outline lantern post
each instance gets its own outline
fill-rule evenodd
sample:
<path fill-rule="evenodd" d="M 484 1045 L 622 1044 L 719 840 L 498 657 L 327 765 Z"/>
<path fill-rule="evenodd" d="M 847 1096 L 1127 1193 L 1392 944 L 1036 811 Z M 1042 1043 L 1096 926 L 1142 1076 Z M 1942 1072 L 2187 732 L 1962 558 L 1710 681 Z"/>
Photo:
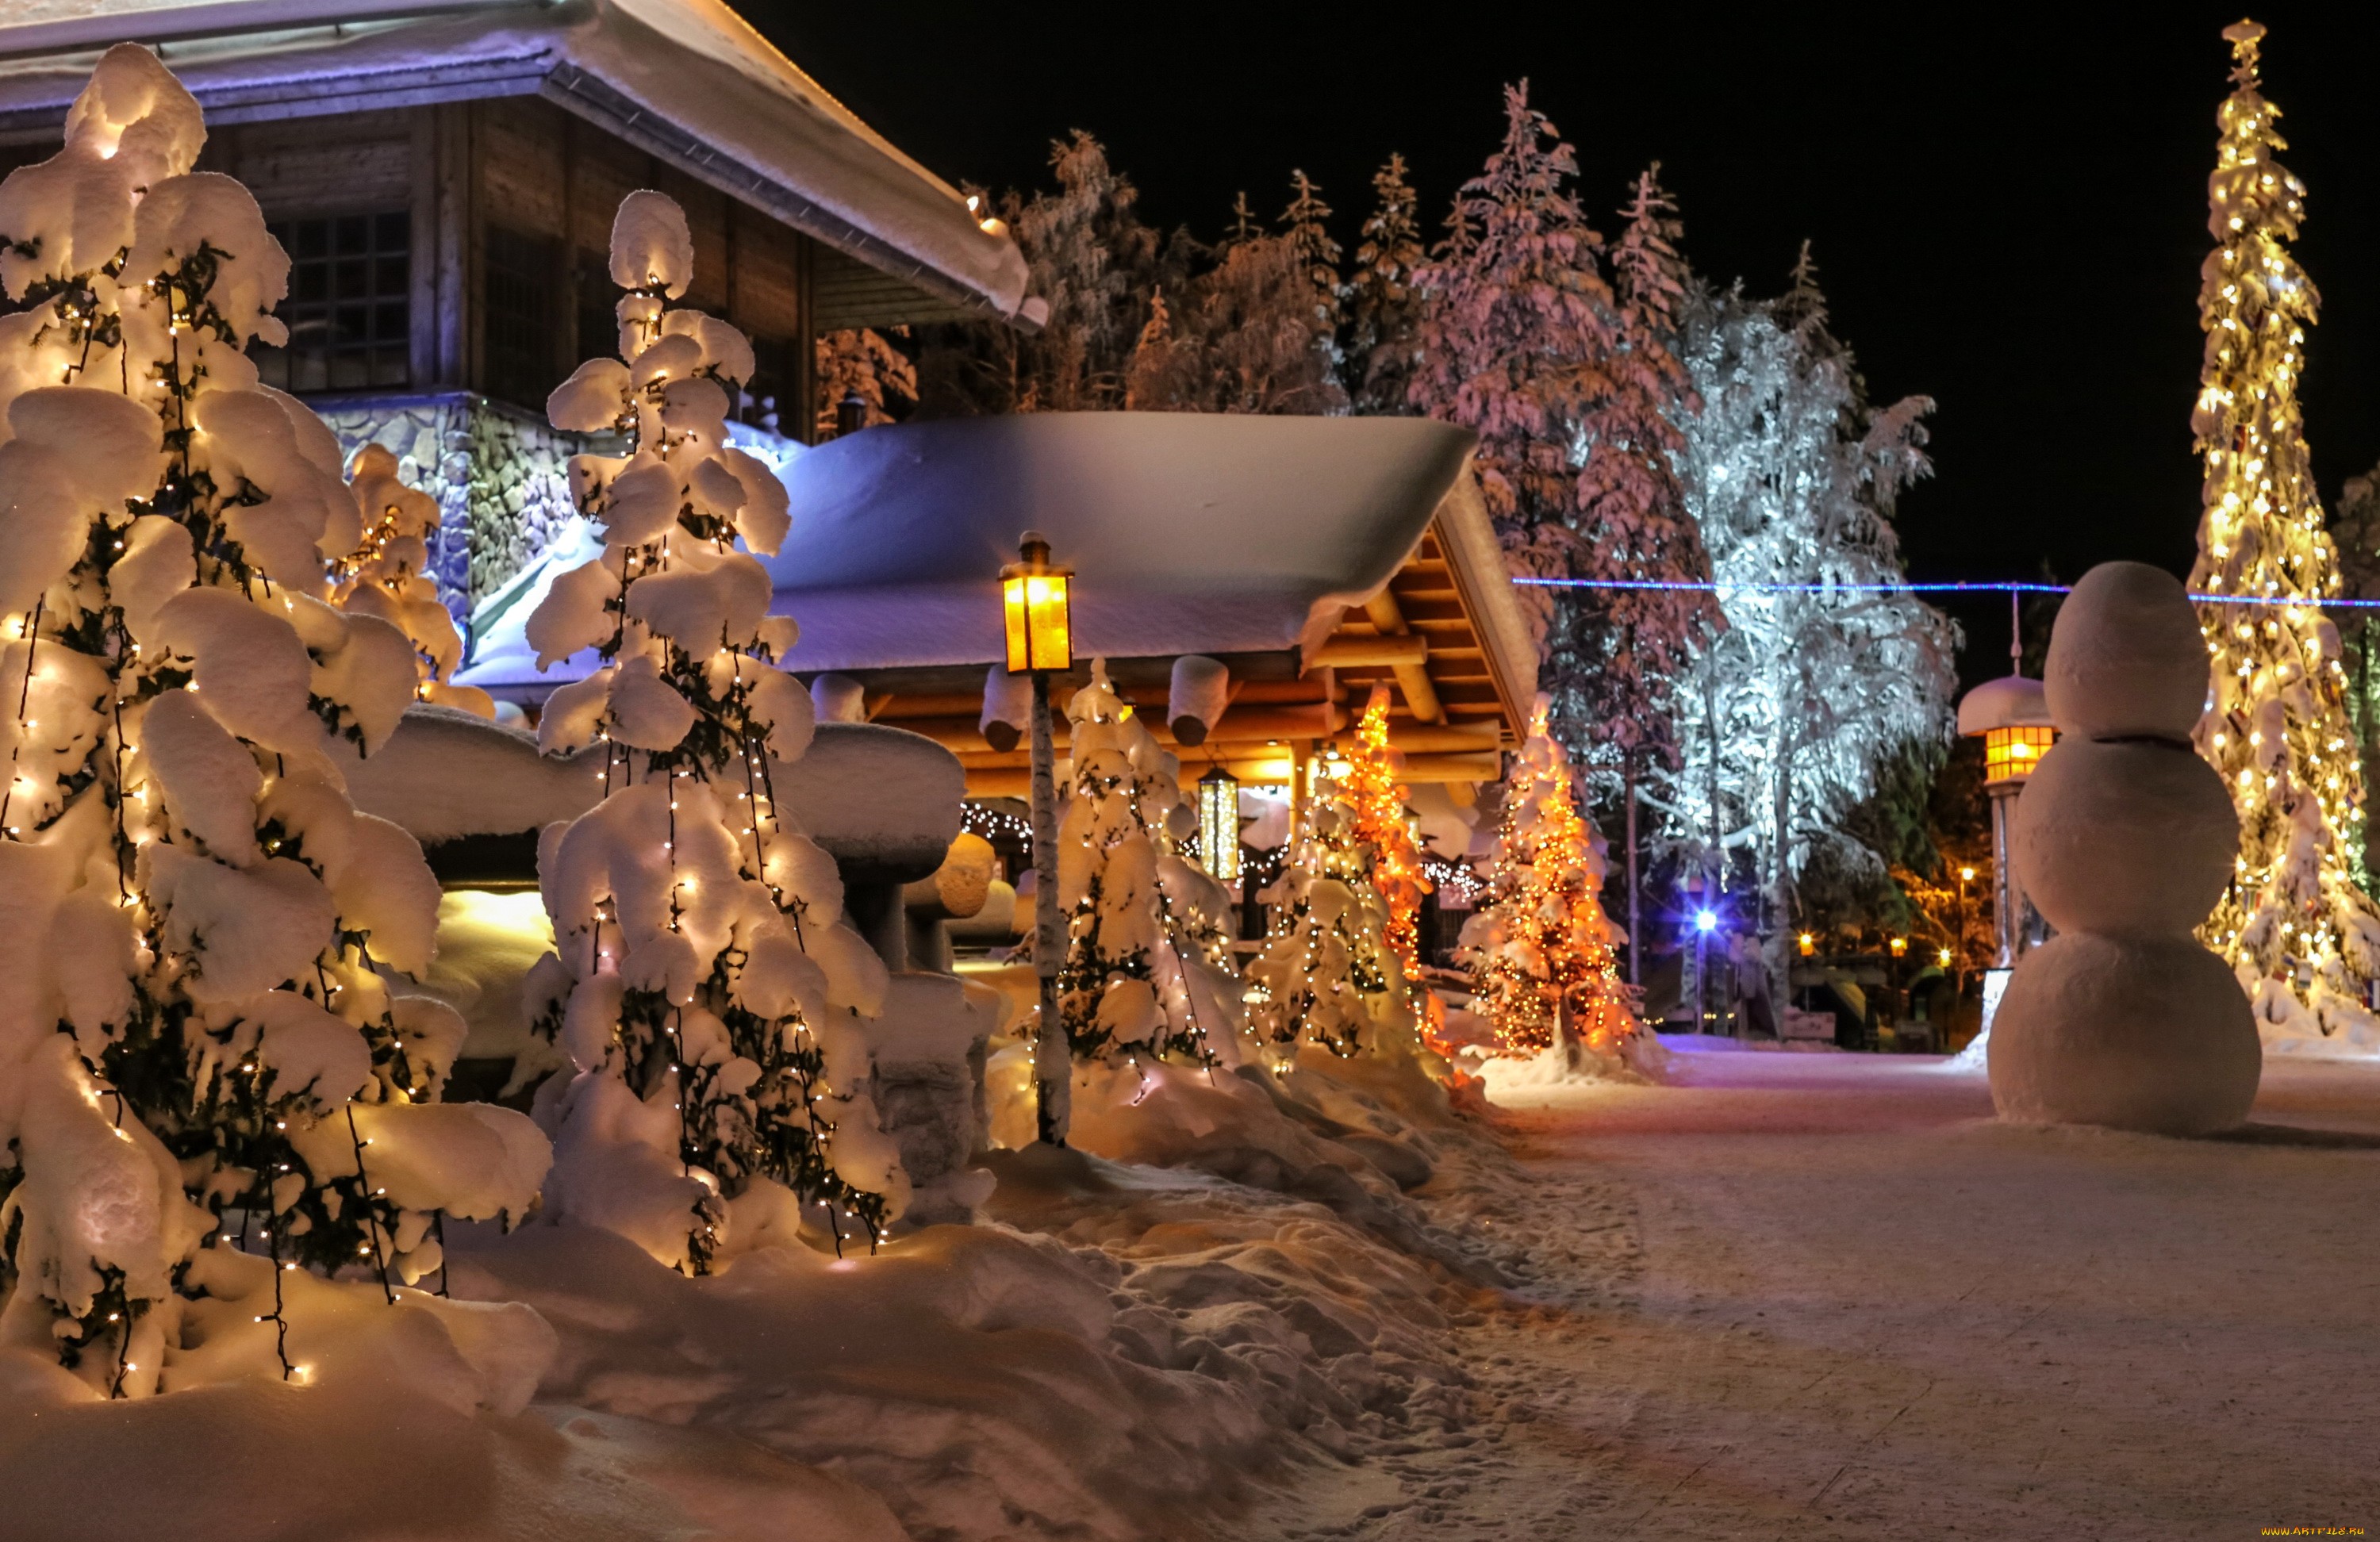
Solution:
<path fill-rule="evenodd" d="M 1034 1050 L 1038 1135 L 1042 1142 L 1062 1147 L 1070 1122 L 1071 1053 L 1058 1005 L 1058 978 L 1066 944 L 1058 892 L 1058 834 L 1050 691 L 1050 675 L 1072 668 L 1070 596 L 1071 570 L 1051 565 L 1048 540 L 1038 532 L 1027 530 L 1020 539 L 1020 560 L 1001 571 L 1006 669 L 1012 674 L 1028 674 L 1033 684 L 1030 725 L 1030 810 L 1034 845 L 1035 897 L 1034 961 L 1038 980 L 1039 1017 Z"/>
<path fill-rule="evenodd" d="M 1994 956 L 1985 973 L 1984 1026 L 1986 1031 L 2016 958 L 2033 943 L 2030 910 L 2011 859 L 2012 816 L 2023 785 L 2056 738 L 2041 682 L 2016 674 L 1978 686 L 1959 703 L 1958 732 L 1985 741 L 1986 791 L 1991 802 L 1993 845 Z M 2011 661 L 2021 657 L 2018 643 L 2012 638 Z"/>

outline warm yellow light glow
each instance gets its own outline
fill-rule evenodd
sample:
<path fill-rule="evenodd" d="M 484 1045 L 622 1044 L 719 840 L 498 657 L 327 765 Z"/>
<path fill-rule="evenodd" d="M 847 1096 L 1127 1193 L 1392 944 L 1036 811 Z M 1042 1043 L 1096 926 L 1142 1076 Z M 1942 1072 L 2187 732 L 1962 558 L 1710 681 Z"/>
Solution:
<path fill-rule="evenodd" d="M 1239 806 L 1239 781 L 1219 765 L 1210 768 L 1197 782 L 1197 799 L 1202 865 L 1210 876 L 1226 884 L 1238 882 L 1241 877 Z"/>
<path fill-rule="evenodd" d="M 1036 671 L 1062 672 L 1072 667 L 1070 598 L 1070 571 L 1050 565 L 1048 542 L 1029 534 L 1022 550 L 1023 560 L 1004 569 L 1002 573 L 1006 666 L 1011 673 Z"/>
<path fill-rule="evenodd" d="M 1803 956 L 1812 956 L 1815 953 L 1815 935 L 1808 932 L 1801 932 L 1796 939 L 1799 953 Z"/>
<path fill-rule="evenodd" d="M 1992 728 L 1985 733 L 1985 766 L 1987 784 L 2026 780 L 2055 740 L 2057 731 L 2049 724 L 2016 724 Z"/>
<path fill-rule="evenodd" d="M 1908 947 L 1908 940 L 1904 937 L 1895 937 L 1889 940 L 1889 950 L 1892 956 L 1896 958 L 1905 956 Z"/>
<path fill-rule="evenodd" d="M 2279 982 L 2330 1031 L 2364 1013 L 2368 950 L 2340 945 L 2380 926 L 2380 913 L 2355 883 L 2345 859 L 2362 815 L 2361 766 L 2343 751 L 2351 732 L 2335 633 L 2325 645 L 2319 605 L 2338 589 L 2338 563 L 2314 482 L 2299 396 L 2306 327 L 2314 321 L 2319 297 L 2292 254 L 2305 188 L 2275 157 L 2286 147 L 2259 88 L 2261 26 L 2245 20 L 2224 30 L 2232 47 L 2234 91 L 2220 109 L 2217 163 L 2210 186 L 2214 252 L 2205 265 L 2200 299 L 2202 329 L 2223 346 L 2209 348 L 2192 428 L 2204 463 L 2204 493 L 2192 589 L 2210 594 L 2264 595 L 2281 603 L 2247 610 L 2233 602 L 2202 601 L 2198 617 L 2214 662 L 2212 698 L 2198 736 L 2198 747 L 2231 790 L 2241 830 L 2235 876 L 2200 932 L 2242 976 Z"/>

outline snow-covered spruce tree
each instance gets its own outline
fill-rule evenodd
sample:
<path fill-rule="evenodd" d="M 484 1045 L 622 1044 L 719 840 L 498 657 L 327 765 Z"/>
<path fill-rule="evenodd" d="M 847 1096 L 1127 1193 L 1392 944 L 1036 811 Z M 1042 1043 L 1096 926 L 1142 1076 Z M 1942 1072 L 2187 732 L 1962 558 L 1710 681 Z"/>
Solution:
<path fill-rule="evenodd" d="M 749 344 L 730 325 L 698 310 L 667 307 L 693 276 L 684 212 L 662 194 L 640 190 L 623 201 L 613 226 L 610 273 L 619 285 L 620 358 L 590 359 L 552 395 L 548 417 L 564 431 L 620 433 L 627 455 L 574 456 L 569 470 L 577 504 L 605 540 L 601 556 L 559 576 L 526 626 L 542 666 L 592 650 L 600 667 L 551 695 L 540 724 L 540 747 L 552 755 L 605 744 L 602 801 L 572 822 L 549 827 L 540 844 L 540 883 L 557 942 L 527 988 L 577 1072 L 540 1100 L 556 1150 L 545 1212 L 623 1232 L 666 1264 L 702 1273 L 728 1245 L 735 1200 L 755 1210 L 791 1192 L 833 1240 L 874 1238 L 901 1206 L 903 1177 L 862 1084 L 871 1070 L 862 1021 L 880 1011 L 887 973 L 842 915 L 842 888 L 832 860 L 778 811 L 771 767 L 801 755 L 814 730 L 810 697 L 772 662 L 794 638 L 794 623 L 766 614 L 772 585 L 751 552 L 773 552 L 789 527 L 786 492 L 764 465 L 726 443 L 727 402 L 753 367 Z"/>
<path fill-rule="evenodd" d="M 863 427 L 895 422 L 894 406 L 914 405 L 919 390 L 915 362 L 888 338 L 870 327 L 820 334 L 816 343 L 817 408 L 814 427 L 817 443 L 834 437 L 843 401 L 856 395 L 863 407 Z M 905 335 L 907 328 L 895 328 L 895 335 Z"/>
<path fill-rule="evenodd" d="M 1319 344 L 1336 359 L 1336 334 L 1342 319 L 1342 282 L 1340 273 L 1342 248 L 1329 232 L 1328 222 L 1332 211 L 1304 170 L 1292 171 L 1293 198 L 1281 217 L 1281 232 L 1312 292 L 1315 308 L 1315 328 Z"/>
<path fill-rule="evenodd" d="M 1938 743 L 1949 731 L 1955 627 L 1914 595 L 1859 589 L 1905 579 L 1890 519 L 1899 492 L 1927 469 L 1921 419 L 1933 404 L 1913 396 L 1879 410 L 1868 406 L 1847 348 L 1827 330 L 1825 306 L 1805 251 L 1789 295 L 1768 303 L 1705 293 L 1691 309 L 1682 352 L 1701 409 L 1686 420 L 1678 472 L 1713 565 L 1729 629 L 1701 646 L 1683 692 L 1680 765 L 1658 775 L 1647 798 L 1661 814 L 1668 845 L 1722 872 L 1741 856 L 1766 894 L 1771 985 L 1782 1000 L 1796 879 L 1814 860 L 1882 875 L 1886 859 L 1853 835 L 1848 820 L 1911 744 Z"/>
<path fill-rule="evenodd" d="M 1570 522 L 1581 504 L 1574 453 L 1576 426 L 1607 385 L 1598 364 L 1617 345 L 1613 297 L 1597 262 L 1602 238 L 1588 226 L 1570 186 L 1575 173 L 1575 154 L 1528 101 L 1525 81 L 1505 90 L 1506 138 L 1479 175 L 1463 184 L 1450 215 L 1447 238 L 1415 279 L 1422 295 L 1420 364 L 1410 387 L 1414 404 L 1427 414 L 1473 430 L 1479 441 L 1475 461 L 1487 505 L 1516 574 L 1580 577 L 1590 560 Z M 1523 596 L 1542 645 L 1553 613 L 1547 590 L 1529 589 Z"/>
<path fill-rule="evenodd" d="M 1710 565 L 1674 468 L 1683 441 L 1676 425 L 1698 408 L 1684 368 L 1674 354 L 1690 273 L 1676 249 L 1681 229 L 1671 200 L 1658 183 L 1658 164 L 1641 173 L 1611 252 L 1615 344 L 1599 361 L 1605 383 L 1578 420 L 1578 510 L 1570 520 L 1582 536 L 1595 578 L 1694 585 L 1710 578 Z M 1697 643 L 1723 623 L 1718 607 L 1706 591 L 1682 589 L 1568 590 L 1559 594 L 1548 673 L 1557 696 L 1556 713 L 1583 761 L 1609 773 L 1631 751 L 1645 750 L 1674 762 L 1679 706 L 1675 692 Z"/>
<path fill-rule="evenodd" d="M 2330 530 L 2342 599 L 2380 601 L 2380 467 L 2346 480 L 2336 506 Z M 2380 617 L 2372 609 L 2359 608 L 2348 615 L 2331 617 L 2341 635 L 2346 698 L 2354 728 L 2360 767 L 2366 786 L 2380 775 Z M 2380 832 L 2369 818 L 2354 820 L 2348 845 L 2358 885 L 2368 893 L 2380 869 Z"/>
<path fill-rule="evenodd" d="M 429 541 L 441 526 L 441 513 L 434 498 L 402 482 L 396 455 L 376 443 L 357 451 L 349 470 L 349 490 L 357 506 L 360 533 L 356 549 L 332 561 L 330 600 L 348 613 L 374 615 L 405 634 L 415 649 L 419 699 L 493 717 L 493 701 L 484 690 L 452 683 L 449 677 L 461 662 L 462 640 L 429 572 Z"/>
<path fill-rule="evenodd" d="M 1319 777 L 1298 822 L 1281 877 L 1263 895 L 1273 918 L 1264 947 L 1248 966 L 1251 1031 L 1269 1062 L 1280 1069 L 1294 1059 L 1300 1043 L 1312 1042 L 1342 1058 L 1362 1051 L 1413 1050 L 1417 1042 L 1412 994 L 1387 935 L 1389 908 L 1370 881 L 1373 853 L 1355 834 L 1355 813 L 1344 800 L 1335 773 Z"/>
<path fill-rule="evenodd" d="M 1619 977 L 1613 948 L 1621 934 L 1601 909 L 1600 892 L 1609 869 L 1602 847 L 1579 808 L 1569 759 L 1548 728 L 1548 701 L 1542 696 L 1507 784 L 1496 855 L 1482 904 L 1463 927 L 1463 942 L 1479 1008 L 1495 1029 L 1502 1053 L 1516 1057 L 1536 1056 L 1559 1045 L 1572 1071 L 1619 1068 L 1642 1030 L 1630 988 Z"/>
<path fill-rule="evenodd" d="M 1401 156 L 1394 154 L 1373 178 L 1376 204 L 1363 225 L 1349 284 L 1343 374 L 1354 411 L 1365 414 L 1400 414 L 1411 411 L 1408 391 L 1417 349 L 1418 300 L 1415 275 L 1427 260 L 1416 217 L 1416 200 Z"/>
<path fill-rule="evenodd" d="M 1665 198 L 1640 183 L 1622 292 L 1605 279 L 1602 237 L 1587 225 L 1572 190 L 1575 153 L 1527 99 L 1525 82 L 1506 91 L 1506 139 L 1458 196 L 1445 241 L 1415 279 L 1423 296 L 1420 362 L 1410 389 L 1415 406 L 1479 435 L 1476 463 L 1486 501 L 1516 576 L 1562 578 L 1700 580 L 1706 577 L 1665 461 L 1676 445 L 1669 415 L 1684 396 L 1667 342 L 1674 233 Z M 1691 591 L 1585 591 L 1531 588 L 1523 591 L 1574 743 L 1663 741 L 1664 674 L 1645 661 L 1679 661 L 1715 617 L 1706 598 Z"/>
<path fill-rule="evenodd" d="M 1059 897 L 1067 919 L 1067 949 L 1059 976 L 1061 1014 L 1072 1055 L 1082 1061 L 1152 1059 L 1210 1065 L 1237 1064 L 1241 985 L 1223 938 L 1231 894 L 1180 855 L 1179 844 L 1196 825 L 1166 753 L 1113 689 L 1101 664 L 1095 663 L 1092 680 L 1068 704 L 1070 736 L 1066 809 L 1059 834 Z"/>
<path fill-rule="evenodd" d="M 2380 972 L 2380 914 L 2353 879 L 2350 851 L 2365 816 L 2338 627 L 2322 615 L 2321 601 L 2338 591 L 2337 563 L 2311 469 L 2297 393 L 2319 296 L 2289 250 L 2303 215 L 2304 185 L 2277 162 L 2278 113 L 2258 92 L 2261 25 L 2244 20 L 2225 30 L 2234 54 L 2233 91 L 2221 107 L 2217 168 L 2209 180 L 2209 227 L 2217 244 L 2204 264 L 2200 311 L 2207 341 L 2192 428 L 2204 460 L 2204 511 L 2190 588 L 2250 602 L 2202 602 L 2201 625 L 2214 657 L 2215 704 L 2198 729 L 2198 747 L 2230 787 L 2242 832 L 2238 877 L 2201 931 L 2238 971 L 2264 1025 L 2321 1036 L 2378 1026 L 2365 1005 L 2369 984 Z"/>
<path fill-rule="evenodd" d="M 1213 268 L 1194 273 L 1184 269 L 1170 294 L 1155 293 L 1128 370 L 1126 404 L 1135 409 L 1264 414 L 1325 414 L 1342 410 L 1347 402 L 1336 375 L 1337 249 L 1317 225 L 1273 235 L 1254 230 L 1225 244 Z"/>
<path fill-rule="evenodd" d="M 518 1114 L 435 1099 L 463 1030 L 451 1008 L 399 991 L 431 955 L 439 889 L 410 834 L 352 808 L 339 768 L 388 736 L 415 690 L 414 649 L 395 626 L 329 605 L 326 560 L 356 549 L 361 525 L 329 430 L 294 399 L 260 387 L 245 345 L 285 338 L 268 310 L 284 296 L 289 265 L 244 187 L 191 168 L 205 137 L 199 106 L 148 50 L 112 48 L 69 111 L 61 153 L 0 183 L 0 285 L 18 309 L 0 322 L 0 675 L 7 694 L 8 783 L 0 792 L 0 1346 L 50 1356 L 109 1396 L 169 1390 L 191 1336 L 215 1363 L 291 1377 L 283 1276 L 300 1268 L 358 1278 L 376 1298 L 440 1268 L 439 1214 L 492 1217 L 526 1208 L 544 1170 L 544 1143 Z"/>

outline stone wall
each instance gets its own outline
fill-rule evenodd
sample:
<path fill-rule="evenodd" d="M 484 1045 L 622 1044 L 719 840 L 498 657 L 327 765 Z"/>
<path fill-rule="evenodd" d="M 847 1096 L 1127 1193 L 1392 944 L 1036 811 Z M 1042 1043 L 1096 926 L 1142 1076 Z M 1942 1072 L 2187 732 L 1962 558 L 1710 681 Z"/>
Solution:
<path fill-rule="evenodd" d="M 619 454 L 622 446 L 603 437 L 562 433 L 531 413 L 467 392 L 320 398 L 310 403 L 333 431 L 347 457 L 367 443 L 380 443 L 398 456 L 401 478 L 438 500 L 443 526 L 431 549 L 431 572 L 451 613 L 466 626 L 479 606 L 537 561 L 573 515 L 565 468 L 569 456 L 584 452 Z M 780 472 L 801 447 L 772 433 L 732 423 L 730 441 Z"/>
<path fill-rule="evenodd" d="M 347 398 L 317 405 L 348 456 L 367 443 L 380 443 L 397 455 L 402 479 L 438 500 L 443 526 L 431 550 L 431 573 L 452 614 L 466 622 L 476 606 L 532 563 L 572 511 L 565 471 L 567 457 L 588 446 L 582 437 L 561 433 L 528 413 L 468 393 Z"/>

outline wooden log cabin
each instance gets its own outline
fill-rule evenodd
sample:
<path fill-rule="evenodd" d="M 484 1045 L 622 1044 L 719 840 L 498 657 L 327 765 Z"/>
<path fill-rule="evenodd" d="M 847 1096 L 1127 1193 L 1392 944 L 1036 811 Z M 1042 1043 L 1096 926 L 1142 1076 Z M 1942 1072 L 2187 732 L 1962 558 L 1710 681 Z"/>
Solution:
<path fill-rule="evenodd" d="M 1026 749 L 986 737 L 987 698 L 1001 696 L 1002 641 L 998 576 L 1026 528 L 1047 535 L 1056 561 L 1071 566 L 1075 674 L 1052 692 L 1058 709 L 1098 658 L 1193 778 L 1218 764 L 1245 783 L 1296 786 L 1303 763 L 1343 745 L 1375 683 L 1391 688 L 1390 737 L 1410 784 L 1445 787 L 1459 804 L 1501 774 L 1501 756 L 1524 730 L 1536 689 L 1536 652 L 1469 468 L 1469 434 L 1428 420 L 1136 413 L 1052 413 L 875 427 L 802 452 L 782 471 L 800 515 L 783 552 L 766 562 L 777 585 L 774 608 L 802 626 L 787 666 L 811 683 L 824 716 L 863 719 L 929 736 L 958 756 L 973 799 L 1021 796 L 1027 784 Z M 503 697 L 530 701 L 591 665 L 590 655 L 540 673 L 521 627 L 541 587 L 531 581 L 487 626 L 468 680 Z M 1184 658 L 1213 660 L 1228 673 L 1220 711 L 1204 707 L 1196 743 L 1176 742 L 1171 700 L 1175 665 Z"/>
<path fill-rule="evenodd" d="M 685 301 L 725 317 L 752 337 L 759 368 L 738 409 L 752 446 L 774 460 L 814 435 L 816 337 L 841 329 L 989 315 L 1032 325 L 1024 261 L 1003 228 L 874 133 L 714 0 L 19 0 L 0 10 L 0 172 L 55 152 L 66 110 L 102 50 L 122 41 L 152 45 L 207 109 L 210 135 L 200 167 L 233 174 L 250 188 L 293 261 L 286 349 L 259 350 L 263 378 L 310 399 L 351 447 L 378 438 L 446 511 L 434 567 L 459 618 L 531 563 L 569 509 L 561 462 L 581 446 L 543 422 L 545 395 L 581 360 L 616 346 L 606 254 L 613 212 L 628 190 L 659 188 L 685 206 L 696 244 L 696 277 Z"/>

